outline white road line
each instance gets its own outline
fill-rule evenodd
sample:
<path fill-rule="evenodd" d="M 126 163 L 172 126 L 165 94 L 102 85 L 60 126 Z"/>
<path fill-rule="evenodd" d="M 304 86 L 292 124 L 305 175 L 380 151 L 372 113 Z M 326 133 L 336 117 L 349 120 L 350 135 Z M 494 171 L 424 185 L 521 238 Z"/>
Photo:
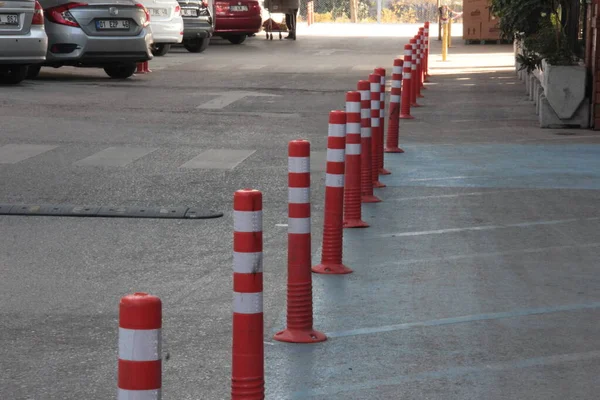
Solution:
<path fill-rule="evenodd" d="M 441 262 L 466 260 L 471 259 L 501 257 L 515 255 L 540 254 L 546 254 L 555 251 L 561 251 L 575 249 L 595 249 L 600 247 L 600 243 L 590 243 L 586 244 L 582 244 L 544 247 L 495 252 L 486 252 L 467 254 L 452 255 L 440 257 L 432 257 L 416 259 L 400 259 L 379 264 L 369 264 L 373 268 L 397 267 L 403 265 L 419 264 L 424 263 L 433 264 Z"/>
<path fill-rule="evenodd" d="M 520 189 L 516 190 L 502 190 L 496 191 L 474 192 L 453 194 L 443 195 L 421 196 L 398 198 L 386 199 L 386 201 L 398 202 L 419 200 L 436 199 L 453 198 L 473 196 L 481 196 L 499 194 L 507 193 L 524 192 L 530 192 L 543 190 L 545 189 Z"/>
<path fill-rule="evenodd" d="M 405 232 L 392 233 L 372 236 L 374 238 L 401 237 L 410 237 L 417 236 L 434 235 L 450 233 L 456 233 L 474 231 L 485 231 L 512 228 L 525 228 L 537 226 L 543 226 L 563 224 L 577 222 L 592 221 L 599 220 L 600 217 L 593 217 L 591 218 L 585 218 L 581 219 L 575 218 L 571 219 L 557 220 L 540 221 L 520 223 L 500 225 L 492 225 L 444 229 L 423 231 Z"/>
<path fill-rule="evenodd" d="M 267 94 L 262 93 L 258 92 L 244 91 L 229 91 L 231 92 L 215 93 L 200 93 L 203 95 L 214 95 L 219 96 L 197 107 L 199 109 L 222 109 L 237 101 L 249 96 L 258 97 L 280 97 L 279 95 Z"/>
<path fill-rule="evenodd" d="M 239 66 L 238 69 L 243 70 L 259 70 L 264 68 L 268 66 L 266 65 L 241 65 L 243 66 Z"/>
<path fill-rule="evenodd" d="M 374 65 L 357 65 L 353 67 L 350 69 L 353 71 L 373 71 L 373 70 L 378 67 Z"/>
<path fill-rule="evenodd" d="M 231 170 L 253 154 L 257 150 L 245 150 L 223 149 L 211 149 L 201 153 L 199 155 L 180 166 L 180 168 L 189 169 L 227 169 Z"/>
<path fill-rule="evenodd" d="M 0 147 L 0 164 L 14 164 L 36 156 L 56 148 L 58 146 L 47 145 L 25 144 L 8 144 Z"/>
<path fill-rule="evenodd" d="M 111 147 L 76 162 L 73 164 L 80 166 L 97 166 L 118 167 L 122 167 L 127 165 L 157 150 L 157 148 L 125 147 Z"/>

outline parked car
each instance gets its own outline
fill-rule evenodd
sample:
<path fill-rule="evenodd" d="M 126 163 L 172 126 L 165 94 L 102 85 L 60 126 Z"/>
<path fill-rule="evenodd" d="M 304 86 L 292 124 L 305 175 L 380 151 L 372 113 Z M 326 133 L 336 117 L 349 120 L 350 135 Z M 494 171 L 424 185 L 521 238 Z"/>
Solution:
<path fill-rule="evenodd" d="M 214 22 L 212 8 L 206 0 L 178 0 L 181 7 L 181 11 L 184 23 L 183 46 L 189 51 L 195 53 L 203 52 L 208 47 L 210 40 L 214 32 Z"/>
<path fill-rule="evenodd" d="M 48 39 L 44 27 L 44 17 L 42 7 L 37 0 L 2 0 L 0 4 L 0 83 L 17 84 L 25 79 L 30 65 L 45 61 Z"/>
<path fill-rule="evenodd" d="M 152 32 L 154 43 L 151 49 L 154 56 L 165 56 L 169 51 L 172 44 L 177 44 L 182 42 L 184 29 L 183 20 L 181 13 L 181 8 L 177 0 L 139 0 L 148 10 L 150 15 Z"/>
<path fill-rule="evenodd" d="M 102 68 L 111 78 L 126 79 L 136 72 L 136 63 L 152 60 L 151 46 L 153 42 L 149 12 L 143 5 L 132 0 L 85 0 L 86 2 L 72 2 L 68 0 L 39 0 L 44 8 L 46 32 L 48 36 L 48 46 L 46 60 L 43 65 L 57 68 L 63 66 Z M 39 74 L 41 66 L 29 68 L 28 78 L 34 78 Z"/>
<path fill-rule="evenodd" d="M 244 42 L 249 35 L 254 35 L 260 31 L 262 23 L 261 8 L 258 1 L 250 0 L 220 0 L 215 2 L 215 16 L 216 20 L 215 31 L 215 35 L 224 38 L 234 44 L 240 44 Z"/>

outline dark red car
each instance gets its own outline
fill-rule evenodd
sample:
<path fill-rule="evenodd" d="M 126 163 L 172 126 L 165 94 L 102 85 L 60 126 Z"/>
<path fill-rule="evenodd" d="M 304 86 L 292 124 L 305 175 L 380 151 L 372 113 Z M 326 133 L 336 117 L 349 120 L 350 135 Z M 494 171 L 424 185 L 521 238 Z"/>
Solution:
<path fill-rule="evenodd" d="M 261 8 L 258 1 L 250 0 L 217 0 L 215 3 L 215 36 L 219 36 L 230 41 L 232 44 L 239 44 L 243 43 L 248 35 L 256 34 L 260 31 L 262 23 Z"/>

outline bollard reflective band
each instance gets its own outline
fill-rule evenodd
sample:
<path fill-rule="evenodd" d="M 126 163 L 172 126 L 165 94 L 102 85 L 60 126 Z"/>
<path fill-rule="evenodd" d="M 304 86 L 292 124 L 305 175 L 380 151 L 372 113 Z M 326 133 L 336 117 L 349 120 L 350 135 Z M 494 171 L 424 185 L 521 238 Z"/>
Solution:
<path fill-rule="evenodd" d="M 345 153 L 344 149 L 327 149 L 327 161 L 330 162 L 344 162 Z"/>
<path fill-rule="evenodd" d="M 404 72 L 403 75 L 403 79 L 407 79 L 407 80 L 411 79 L 411 75 L 413 75 L 409 72 Z"/>
<path fill-rule="evenodd" d="M 234 231 L 239 232 L 262 232 L 262 211 L 240 211 L 234 210 Z"/>
<path fill-rule="evenodd" d="M 346 154 L 349 155 L 360 155 L 361 153 L 361 144 L 347 144 L 346 147 Z"/>
<path fill-rule="evenodd" d="M 155 361 L 161 359 L 161 329 L 141 330 L 128 329 L 119 327 L 119 359 L 130 361 Z"/>
<path fill-rule="evenodd" d="M 340 137 L 345 137 L 345 132 L 346 127 L 345 124 L 331 124 L 330 122 L 329 127 L 329 136 Z"/>
<path fill-rule="evenodd" d="M 307 157 L 289 157 L 288 162 L 288 172 L 293 173 L 305 173 L 310 172 L 310 159 Z"/>
<path fill-rule="evenodd" d="M 294 218 L 288 217 L 288 233 L 293 234 L 309 234 L 311 231 L 310 217 L 306 218 Z"/>
<path fill-rule="evenodd" d="M 263 260 L 261 252 L 247 253 L 238 252 L 234 252 L 233 257 L 233 272 L 238 273 L 246 274 L 263 272 Z"/>
<path fill-rule="evenodd" d="M 326 176 L 326 186 L 331 187 L 342 187 L 343 189 L 344 183 L 344 175 L 338 174 L 331 174 L 327 173 Z"/>
<path fill-rule="evenodd" d="M 289 203 L 296 204 L 305 204 L 309 203 L 310 197 L 310 187 L 288 187 L 288 199 Z"/>
<path fill-rule="evenodd" d="M 263 312 L 263 293 L 261 292 L 250 293 L 244 292 L 234 292 L 233 301 L 233 312 L 239 314 L 257 314 Z"/>

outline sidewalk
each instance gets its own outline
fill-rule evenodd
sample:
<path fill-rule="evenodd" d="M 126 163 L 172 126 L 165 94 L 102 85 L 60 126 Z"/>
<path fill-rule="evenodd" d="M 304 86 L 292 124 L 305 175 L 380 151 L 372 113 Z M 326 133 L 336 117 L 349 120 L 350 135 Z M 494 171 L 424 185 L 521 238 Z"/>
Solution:
<path fill-rule="evenodd" d="M 267 399 L 369 400 L 374 399 L 492 400 L 497 399 L 595 399 L 600 388 L 600 285 L 599 264 L 600 136 L 593 131 L 542 130 L 537 127 L 534 105 L 526 99 L 524 86 L 514 74 L 511 46 L 464 46 L 457 40 L 447 63 L 441 63 L 437 40 L 430 60 L 432 76 L 420 108 L 413 109 L 416 120 L 401 123 L 401 145 L 407 153 L 386 155 L 386 167 L 394 173 L 380 179 L 389 187 L 376 190 L 383 203 L 363 206 L 363 218 L 372 225 L 366 230 L 345 230 L 345 263 L 355 271 L 347 276 L 313 276 L 315 328 L 328 333 L 329 341 L 316 345 L 290 345 L 268 340 L 266 348 Z"/>

